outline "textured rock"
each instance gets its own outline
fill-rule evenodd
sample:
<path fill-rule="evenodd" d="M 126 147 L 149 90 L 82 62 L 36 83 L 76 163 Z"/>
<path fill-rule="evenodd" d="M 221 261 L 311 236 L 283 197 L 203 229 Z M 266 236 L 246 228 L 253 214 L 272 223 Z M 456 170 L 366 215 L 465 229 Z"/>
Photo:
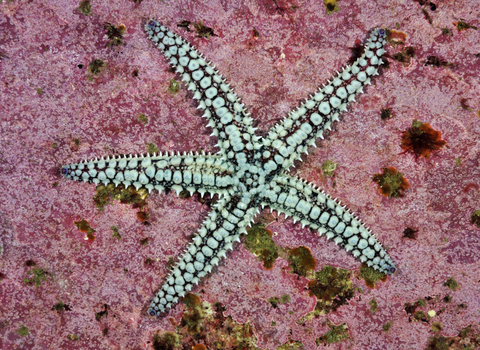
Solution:
<path fill-rule="evenodd" d="M 175 331 L 185 308 L 179 304 L 165 319 L 151 319 L 144 313 L 150 298 L 167 273 L 167 258 L 178 255 L 203 220 L 209 209 L 197 199 L 153 194 L 147 198 L 148 226 L 137 218 L 138 209 L 116 202 L 100 211 L 94 206 L 95 187 L 61 180 L 60 165 L 109 153 L 144 153 L 152 143 L 162 151 L 217 150 L 184 87 L 176 95 L 167 91 L 174 76 L 144 34 L 142 21 L 154 15 L 172 27 L 186 20 L 212 28 L 215 35 L 204 39 L 176 28 L 216 65 L 251 109 L 260 130 L 267 130 L 350 59 L 350 50 L 373 27 L 384 26 L 406 34 L 405 45 L 416 48 L 409 65 L 388 57 L 390 64 L 342 118 L 341 124 L 291 172 L 322 187 L 357 213 L 388 249 L 400 271 L 370 290 L 358 276 L 359 264 L 353 257 L 281 216 L 277 221 L 265 210 L 261 215 L 278 247 L 310 247 L 319 271 L 327 264 L 353 271 L 352 282 L 362 290 L 335 312 L 309 320 L 302 317 L 314 309 L 316 301 L 306 290 L 308 279 L 291 274 L 285 255 L 277 260 L 271 270 L 264 269 L 262 262 L 240 245 L 197 292 L 208 303 L 220 302 L 236 323 L 251 323 L 259 348 L 274 349 L 287 341 L 301 341 L 305 349 L 324 348 L 323 343 L 314 341 L 331 330 L 327 318 L 335 325 L 345 323 L 350 338 L 329 346 L 333 349 L 424 349 L 433 335 L 432 322 L 442 323 L 442 336 L 453 337 L 471 323 L 478 334 L 480 230 L 471 223 L 470 215 L 479 208 L 479 124 L 478 31 L 472 28 L 458 31 L 452 17 L 478 27 L 474 0 L 439 4 L 434 12 L 426 6 L 427 19 L 418 1 L 376 3 L 365 0 L 339 2 L 339 10 L 327 16 L 323 2 L 223 1 L 193 2 L 183 6 L 176 2 L 92 2 L 91 16 L 80 14 L 77 1 L 39 2 L 3 2 L 0 6 L 0 90 L 0 188 L 3 194 L 0 209 L 0 347 L 32 349 L 144 349 L 151 345 L 154 332 Z M 401 133 L 412 125 L 415 118 L 440 131 L 447 145 L 425 160 L 401 153 Z M 411 185 L 403 198 L 385 198 L 370 178 L 390 165 L 402 172 Z M 122 46 L 114 46 L 106 34 L 104 23 L 125 27 Z M 320 165 L 330 158 L 338 165 L 332 178 L 324 178 Z M 85 219 L 96 234 L 92 241 L 73 224 Z M 291 302 L 273 308 L 268 299 L 288 294 Z M 432 319 L 416 320 L 416 311 L 437 311 Z M 94 59 L 105 62 L 96 75 L 87 68 Z M 418 230 L 415 240 L 401 237 L 407 226 Z M 380 118 L 382 108 L 391 108 L 394 117 L 384 121 Z M 402 50 L 402 45 L 390 45 L 386 50 L 391 57 Z M 444 284 L 452 277 L 459 285 L 454 291 Z M 369 302 L 375 297 L 379 310 L 373 313 Z M 117 228 L 122 239 L 112 238 L 112 225 Z M 446 64 L 431 65 L 433 55 Z M 61 301 L 72 310 L 54 308 Z M 452 35 L 443 35 L 441 28 L 448 28 Z M 388 332 L 381 327 L 391 321 Z M 421 298 L 425 302 L 410 307 Z"/>

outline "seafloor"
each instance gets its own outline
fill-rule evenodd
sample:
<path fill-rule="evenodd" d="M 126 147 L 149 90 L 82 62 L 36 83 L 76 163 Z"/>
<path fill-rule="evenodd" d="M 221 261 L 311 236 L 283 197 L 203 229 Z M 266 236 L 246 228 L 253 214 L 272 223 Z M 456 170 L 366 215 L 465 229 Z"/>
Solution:
<path fill-rule="evenodd" d="M 480 78 L 480 3 L 476 0 L 345 0 L 303 1 L 263 0 L 241 1 L 214 0 L 182 1 L 1 1 L 0 10 L 0 349 L 480 349 L 480 184 Z M 251 111 L 260 130 L 264 132 L 350 60 L 353 50 L 373 27 L 389 28 L 388 65 L 342 117 L 327 139 L 318 143 L 291 172 L 315 184 L 350 207 L 378 236 L 399 268 L 395 275 L 373 282 L 359 262 L 333 244 L 265 209 L 257 219 L 269 229 L 279 256 L 269 270 L 243 241 L 194 292 L 202 302 L 192 296 L 158 320 L 145 315 L 146 305 L 166 275 L 169 263 L 180 253 L 209 211 L 211 199 L 153 193 L 146 198 L 134 192 L 99 209 L 100 202 L 112 194 L 89 184 L 68 182 L 60 177 L 60 165 L 108 154 L 201 150 L 216 152 L 215 143 L 184 86 L 177 92 L 175 75 L 142 30 L 144 20 L 155 17 L 192 42 L 226 76 Z M 440 132 L 446 144 L 431 152 L 412 153 L 412 148 L 401 148 L 402 140 L 415 118 Z M 381 194 L 372 177 L 390 166 L 401 172 L 411 187 Z M 290 249 L 307 246 L 316 260 L 315 273 L 292 263 Z M 327 159 L 337 166 L 325 169 Z M 317 282 L 317 296 L 310 296 Z"/>

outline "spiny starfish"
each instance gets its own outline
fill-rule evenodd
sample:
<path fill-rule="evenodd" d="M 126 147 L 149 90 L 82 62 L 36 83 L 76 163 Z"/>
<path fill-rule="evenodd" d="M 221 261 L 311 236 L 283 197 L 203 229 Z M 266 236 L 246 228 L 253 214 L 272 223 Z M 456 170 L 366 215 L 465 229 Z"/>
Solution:
<path fill-rule="evenodd" d="M 169 187 L 179 193 L 183 190 L 191 192 L 218 194 L 220 198 L 150 304 L 148 313 L 153 316 L 163 313 L 173 306 L 218 264 L 254 219 L 259 206 L 266 206 L 298 221 L 339 244 L 362 262 L 384 273 L 395 273 L 395 265 L 375 236 L 350 211 L 312 184 L 287 174 L 288 169 L 323 134 L 355 98 L 370 80 L 382 63 L 386 33 L 384 29 L 374 29 L 365 45 L 364 54 L 352 65 L 346 67 L 313 95 L 271 129 L 266 138 L 256 136 L 251 117 L 240 100 L 215 68 L 189 43 L 153 19 L 144 25 L 149 37 L 167 58 L 198 101 L 198 105 L 217 139 L 220 150 L 216 155 L 196 153 L 110 156 L 63 166 L 62 175 L 70 179 L 98 184 L 114 184 L 161 191 Z"/>

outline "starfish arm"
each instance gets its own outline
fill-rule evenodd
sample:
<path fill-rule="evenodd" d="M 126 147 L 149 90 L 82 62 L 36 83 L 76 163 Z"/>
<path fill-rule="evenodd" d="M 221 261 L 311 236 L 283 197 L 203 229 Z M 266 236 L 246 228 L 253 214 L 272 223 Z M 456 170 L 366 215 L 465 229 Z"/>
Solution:
<path fill-rule="evenodd" d="M 151 316 L 156 316 L 172 307 L 204 277 L 225 257 L 228 250 L 232 249 L 234 243 L 239 240 L 240 234 L 245 233 L 247 227 L 253 219 L 256 209 L 247 197 L 231 196 L 227 195 L 218 202 L 193 239 L 176 265 L 172 270 L 151 303 L 148 312 Z"/>
<path fill-rule="evenodd" d="M 109 157 L 76 163 L 63 166 L 62 175 L 66 178 L 74 180 L 106 185 L 113 182 L 117 187 L 120 183 L 127 187 L 134 185 L 136 189 L 145 188 L 151 191 L 155 189 L 160 192 L 166 188 L 171 188 L 179 194 L 184 189 L 192 193 L 197 191 L 202 195 L 207 192 L 221 194 L 226 194 L 235 182 L 231 175 L 233 171 L 233 166 L 216 155 L 206 154 L 160 154 L 151 156 L 137 155 Z"/>
<path fill-rule="evenodd" d="M 320 235 L 325 234 L 325 236 L 352 253 L 354 257 L 379 271 L 390 274 L 395 272 L 395 266 L 390 257 L 376 238 L 364 224 L 336 200 L 332 198 L 323 191 L 297 178 L 282 174 L 275 177 L 271 189 L 263 192 L 261 204 L 267 206 L 271 209 L 292 217 L 294 221 L 298 221 L 307 226 L 318 231 Z"/>
<path fill-rule="evenodd" d="M 262 160 L 267 171 L 274 171 L 279 174 L 283 169 L 288 169 L 296 159 L 300 159 L 300 155 L 307 150 L 308 146 L 314 145 L 316 138 L 323 138 L 324 131 L 330 129 L 332 123 L 339 120 L 339 114 L 346 110 L 349 103 L 355 101 L 355 97 L 362 92 L 365 85 L 370 83 L 371 77 L 377 74 L 378 67 L 383 63 L 381 57 L 385 52 L 384 48 L 386 33 L 384 29 L 375 29 L 365 44 L 365 52 L 353 65 L 344 67 L 342 71 L 332 78 L 332 80 L 302 104 L 295 110 L 291 111 L 285 119 L 272 128 L 268 136 L 263 140 L 265 153 L 269 156 Z"/>
<path fill-rule="evenodd" d="M 203 116 L 208 119 L 208 125 L 213 128 L 213 133 L 218 139 L 218 143 L 222 156 L 229 159 L 232 163 L 241 164 L 252 159 L 254 152 L 254 147 L 260 147 L 259 138 L 254 134 L 255 130 L 252 125 L 253 119 L 249 116 L 240 100 L 214 66 L 210 65 L 198 51 L 191 44 L 156 21 L 151 19 L 144 27 L 150 38 L 164 54 L 193 94 L 193 98 L 198 100 L 198 108 L 204 111 Z"/>

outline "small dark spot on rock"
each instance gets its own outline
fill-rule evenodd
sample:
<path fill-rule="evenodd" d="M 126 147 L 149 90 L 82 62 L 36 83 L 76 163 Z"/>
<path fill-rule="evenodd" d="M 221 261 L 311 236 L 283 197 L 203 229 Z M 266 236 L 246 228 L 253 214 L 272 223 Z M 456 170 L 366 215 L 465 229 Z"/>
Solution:
<path fill-rule="evenodd" d="M 403 231 L 403 238 L 416 239 L 415 234 L 419 231 L 412 228 L 408 227 Z"/>
<path fill-rule="evenodd" d="M 32 266 L 36 266 L 36 262 L 30 259 L 25 262 L 25 266 L 31 267 Z"/>
<path fill-rule="evenodd" d="M 140 243 L 143 247 L 144 246 L 148 245 L 149 241 L 150 241 L 149 237 L 147 237 L 142 239 L 141 238 Z"/>
<path fill-rule="evenodd" d="M 95 319 L 100 322 L 100 319 L 104 316 L 108 316 L 108 311 L 110 308 L 108 304 L 104 304 L 104 310 L 99 312 L 95 314 Z"/>
<path fill-rule="evenodd" d="M 382 120 L 390 119 L 393 116 L 391 108 L 385 108 L 381 110 L 381 114 L 380 116 Z"/>

